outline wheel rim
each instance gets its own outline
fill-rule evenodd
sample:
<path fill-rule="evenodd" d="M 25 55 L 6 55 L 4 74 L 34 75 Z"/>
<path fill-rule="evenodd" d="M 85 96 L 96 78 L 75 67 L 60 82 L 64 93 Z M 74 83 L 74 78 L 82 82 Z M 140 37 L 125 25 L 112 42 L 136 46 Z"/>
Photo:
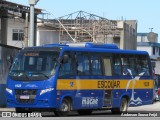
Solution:
<path fill-rule="evenodd" d="M 62 107 L 61 111 L 62 110 L 64 112 L 65 112 L 69 111 L 69 107 L 67 103 L 65 102 L 63 102 Z"/>

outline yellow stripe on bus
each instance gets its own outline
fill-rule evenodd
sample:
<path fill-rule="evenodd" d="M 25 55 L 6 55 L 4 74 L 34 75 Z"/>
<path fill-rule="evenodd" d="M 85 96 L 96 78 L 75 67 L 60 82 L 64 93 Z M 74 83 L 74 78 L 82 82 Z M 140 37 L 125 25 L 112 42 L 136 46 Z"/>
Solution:
<path fill-rule="evenodd" d="M 130 89 L 134 88 L 135 89 L 152 89 L 154 85 L 153 84 L 153 80 L 110 80 L 94 79 L 58 79 L 57 84 L 57 90 L 93 90 L 98 89 L 96 90 L 101 89 Z"/>

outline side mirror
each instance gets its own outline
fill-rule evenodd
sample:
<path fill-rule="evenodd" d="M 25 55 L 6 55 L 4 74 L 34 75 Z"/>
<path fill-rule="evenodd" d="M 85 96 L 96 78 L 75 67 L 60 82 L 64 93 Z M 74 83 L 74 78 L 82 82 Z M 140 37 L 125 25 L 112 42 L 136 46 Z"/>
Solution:
<path fill-rule="evenodd" d="M 10 65 L 9 68 L 10 69 L 13 63 L 13 58 L 10 54 L 8 57 L 7 55 L 7 60 Z"/>

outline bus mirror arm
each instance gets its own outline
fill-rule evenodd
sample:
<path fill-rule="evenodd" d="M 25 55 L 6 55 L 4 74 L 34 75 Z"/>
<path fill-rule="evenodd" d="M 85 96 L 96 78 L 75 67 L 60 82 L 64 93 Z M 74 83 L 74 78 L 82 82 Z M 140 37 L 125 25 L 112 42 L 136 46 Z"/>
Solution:
<path fill-rule="evenodd" d="M 10 54 L 8 57 L 7 55 L 7 60 L 10 65 L 9 68 L 10 69 L 13 63 L 13 58 Z"/>

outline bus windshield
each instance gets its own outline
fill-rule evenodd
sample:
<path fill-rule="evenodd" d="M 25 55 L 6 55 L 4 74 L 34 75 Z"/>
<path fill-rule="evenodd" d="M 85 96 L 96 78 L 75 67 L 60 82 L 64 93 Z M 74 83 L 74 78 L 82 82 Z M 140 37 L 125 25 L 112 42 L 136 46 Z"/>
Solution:
<path fill-rule="evenodd" d="M 58 62 L 59 52 L 53 51 L 24 51 L 19 53 L 14 62 L 9 74 L 9 77 L 14 80 L 43 80 L 48 79 L 55 74 L 56 66 L 57 68 Z"/>

